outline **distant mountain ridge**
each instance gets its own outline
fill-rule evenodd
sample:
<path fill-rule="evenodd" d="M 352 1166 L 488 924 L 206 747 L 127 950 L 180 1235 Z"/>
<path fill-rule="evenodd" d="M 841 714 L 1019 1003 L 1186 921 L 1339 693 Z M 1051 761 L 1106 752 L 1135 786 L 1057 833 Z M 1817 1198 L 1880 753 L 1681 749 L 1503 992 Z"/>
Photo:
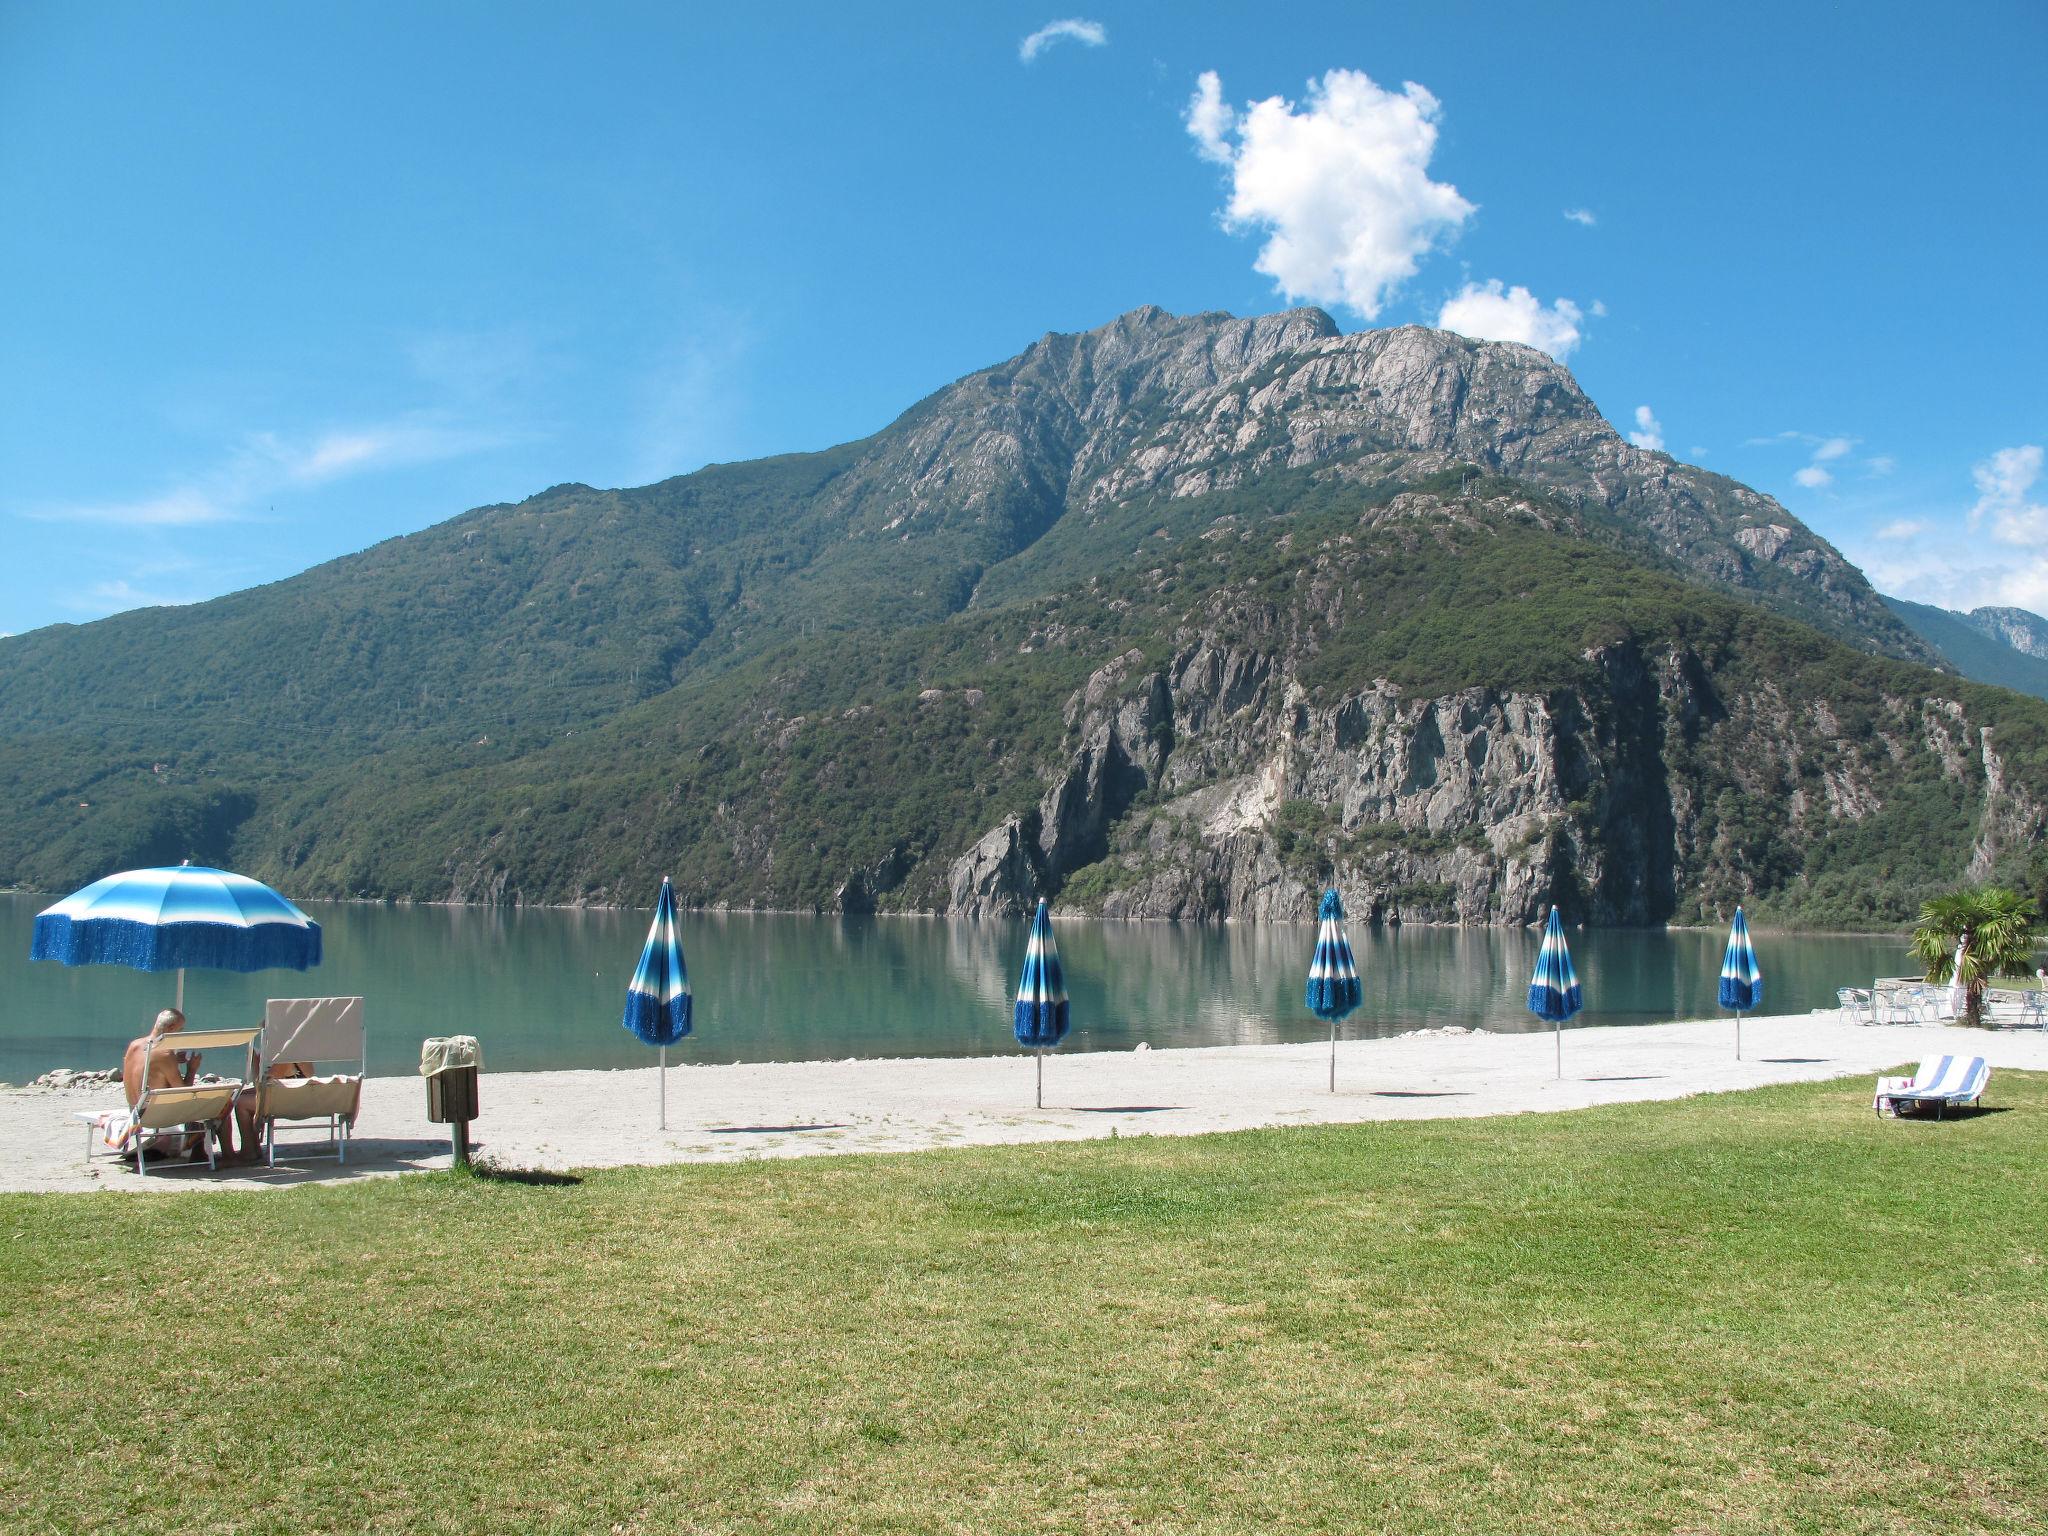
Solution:
<path fill-rule="evenodd" d="M 2008 607 L 1983 607 L 1964 613 L 1886 596 L 1885 603 L 1910 629 L 1966 677 L 2048 699 L 2048 621 L 2023 609 Z"/>
<path fill-rule="evenodd" d="M 699 904 L 1007 912 L 1045 893 L 1081 909 L 1181 917 L 1304 915 L 1331 865 L 1370 915 L 1520 922 L 1553 898 L 1591 921 L 1659 921 L 1746 897 L 1803 920 L 1876 920 L 1933 881 L 2022 861 L 2048 800 L 2048 715 L 1927 668 L 1938 656 L 1834 549 L 1765 495 L 1626 442 L 1557 363 L 1535 350 L 1414 327 L 1342 335 L 1322 311 L 1177 317 L 1146 307 L 1082 335 L 1054 335 L 930 395 L 874 436 L 824 451 L 718 466 L 635 490 L 563 484 L 225 599 L 0 640 L 0 881 L 63 886 L 123 864 L 194 855 L 234 862 L 300 893 L 491 901 L 630 902 L 665 871 Z"/>

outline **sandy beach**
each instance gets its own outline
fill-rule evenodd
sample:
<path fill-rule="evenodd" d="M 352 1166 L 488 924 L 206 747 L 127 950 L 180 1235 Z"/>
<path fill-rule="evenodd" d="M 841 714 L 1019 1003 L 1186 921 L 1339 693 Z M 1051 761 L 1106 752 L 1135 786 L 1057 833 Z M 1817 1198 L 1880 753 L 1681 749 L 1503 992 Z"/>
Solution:
<path fill-rule="evenodd" d="M 655 1069 L 484 1075 L 476 1156 L 501 1167 L 546 1170 L 912 1150 L 1145 1135 L 1186 1135 L 1276 1126 L 1547 1112 L 1808 1080 L 1872 1078 L 1881 1069 L 1943 1052 L 1984 1055 L 1995 1069 L 2048 1070 L 2048 1034 L 2038 1031 L 1975 1031 L 1935 1026 L 1858 1027 L 1831 1012 L 1746 1019 L 1739 1062 L 1729 1020 L 1567 1030 L 1560 1080 L 1550 1034 L 1422 1034 L 1338 1044 L 1338 1092 L 1327 1091 L 1327 1045 L 1276 1045 L 1055 1055 L 1045 1065 L 1046 1108 L 1033 1108 L 1033 1064 L 1020 1055 L 670 1067 L 667 1131 L 658 1130 Z M 144 1177 L 110 1161 L 84 1159 L 87 1132 L 74 1113 L 114 1103 L 119 1091 L 21 1088 L 0 1092 L 0 1191 L 251 1189 L 382 1176 L 449 1165 L 446 1133 L 426 1121 L 423 1084 L 416 1076 L 369 1079 L 350 1163 L 312 1161 L 276 1168 L 154 1168 Z"/>

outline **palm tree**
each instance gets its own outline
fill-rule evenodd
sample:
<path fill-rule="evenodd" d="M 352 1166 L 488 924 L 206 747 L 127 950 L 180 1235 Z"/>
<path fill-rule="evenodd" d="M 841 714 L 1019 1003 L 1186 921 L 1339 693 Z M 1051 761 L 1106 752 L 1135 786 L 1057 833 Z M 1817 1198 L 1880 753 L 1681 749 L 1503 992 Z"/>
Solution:
<path fill-rule="evenodd" d="M 1958 944 L 1962 944 L 1962 979 L 1966 992 L 1967 1022 L 1974 1027 L 1982 1024 L 1982 998 L 1988 982 L 1993 976 L 2020 977 L 2032 975 L 2037 910 L 2032 899 L 2002 887 L 1984 886 L 1954 891 L 1925 901 L 1911 943 L 1913 955 L 1926 966 L 1926 981 L 1939 985 L 1953 982 Z"/>

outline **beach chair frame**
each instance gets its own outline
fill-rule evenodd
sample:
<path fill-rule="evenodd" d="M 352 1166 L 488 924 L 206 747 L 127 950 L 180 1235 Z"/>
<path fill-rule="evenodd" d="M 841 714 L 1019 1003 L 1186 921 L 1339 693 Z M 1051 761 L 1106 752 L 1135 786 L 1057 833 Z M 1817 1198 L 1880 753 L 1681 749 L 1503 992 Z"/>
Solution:
<path fill-rule="evenodd" d="M 258 1084 L 257 1127 L 265 1147 L 267 1166 L 277 1166 L 279 1130 L 311 1133 L 314 1145 L 332 1144 L 335 1161 L 344 1164 L 358 1111 L 367 1061 L 367 1032 L 361 996 L 311 999 L 270 999 L 266 1001 L 265 1038 L 268 1043 Z M 329 1107 L 305 1114 L 292 1113 L 288 1103 L 304 1080 L 276 1079 L 270 1074 L 279 1060 L 348 1068 L 334 1077 L 313 1080 L 324 1086 L 349 1088 L 347 1109 Z M 323 1157 L 318 1153 L 299 1153 L 300 1158 Z"/>
<path fill-rule="evenodd" d="M 145 1089 L 134 1108 L 133 1153 L 116 1149 L 110 1155 L 117 1161 L 133 1156 L 138 1176 L 147 1176 L 149 1142 L 162 1135 L 198 1136 L 210 1171 L 217 1170 L 221 1123 L 232 1111 L 254 1068 L 262 1029 L 187 1030 L 150 1038 L 144 1049 L 142 1076 L 147 1083 L 153 1058 L 160 1048 L 193 1055 L 213 1048 L 240 1047 L 247 1053 L 243 1077 L 216 1082 Z M 100 1115 L 81 1111 L 80 1118 L 87 1121 L 87 1162 L 92 1162 L 100 1129 Z M 179 1109 L 207 1108 L 209 1113 L 180 1116 Z"/>

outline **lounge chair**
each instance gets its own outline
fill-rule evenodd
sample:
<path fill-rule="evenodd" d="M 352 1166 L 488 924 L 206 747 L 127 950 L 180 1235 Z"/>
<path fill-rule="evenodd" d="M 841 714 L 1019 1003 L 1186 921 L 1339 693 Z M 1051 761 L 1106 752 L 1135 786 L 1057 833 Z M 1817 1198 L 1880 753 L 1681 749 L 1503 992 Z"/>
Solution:
<path fill-rule="evenodd" d="M 146 1155 L 153 1145 L 170 1133 L 186 1148 L 195 1135 L 211 1169 L 217 1168 L 220 1126 L 246 1084 L 241 1078 L 204 1083 L 146 1088 L 133 1109 L 79 1113 L 89 1123 L 87 1153 L 90 1160 L 96 1135 L 124 1159 L 132 1153 L 138 1174 L 146 1173 Z M 220 1046 L 250 1049 L 260 1030 L 251 1028 L 207 1031 L 187 1030 L 152 1039 L 145 1049 L 141 1077 L 148 1082 L 151 1057 L 160 1048 L 189 1054 Z"/>
<path fill-rule="evenodd" d="M 258 1086 L 256 1121 L 270 1167 L 275 1165 L 280 1124 L 292 1129 L 319 1128 L 323 1140 L 333 1143 L 337 1160 L 345 1163 L 348 1143 L 358 1111 L 366 1060 L 366 1037 L 362 997 L 270 1000 L 266 1002 L 263 1063 Z M 342 1069 L 327 1075 L 277 1075 L 282 1072 L 323 1067 Z"/>
<path fill-rule="evenodd" d="M 1988 1082 L 1989 1068 L 1983 1057 L 1939 1056 L 1925 1059 L 1911 1077 L 1879 1078 L 1874 1099 L 1874 1110 L 1881 1114 L 1887 1112 L 1897 1115 L 1902 1107 L 1922 1109 L 1932 1105 L 1940 1118 L 1948 1107 L 1977 1105 Z"/>

